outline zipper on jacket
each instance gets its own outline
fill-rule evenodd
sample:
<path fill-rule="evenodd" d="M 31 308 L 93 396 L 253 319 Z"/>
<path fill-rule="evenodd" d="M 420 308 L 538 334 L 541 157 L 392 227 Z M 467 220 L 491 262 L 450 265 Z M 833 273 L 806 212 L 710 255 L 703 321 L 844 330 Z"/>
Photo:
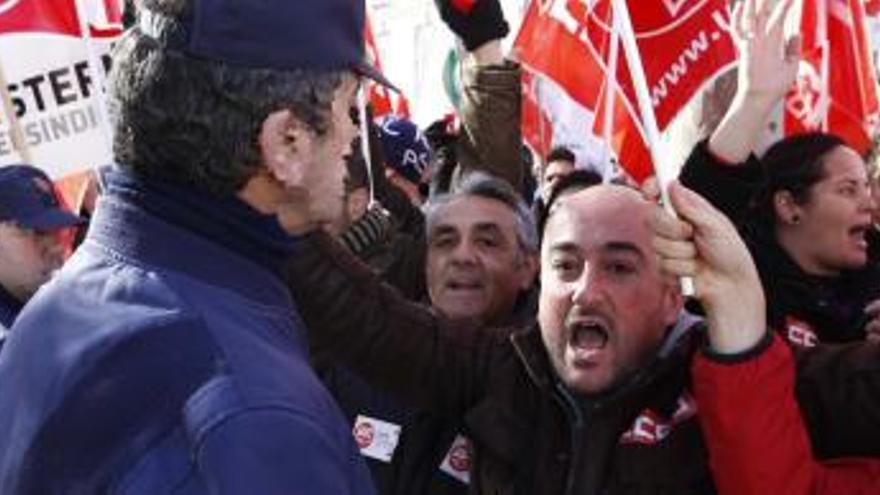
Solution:
<path fill-rule="evenodd" d="M 580 464 L 580 457 L 583 455 L 582 448 L 583 431 L 585 427 L 585 418 L 578 403 L 568 390 L 560 382 L 556 382 L 555 386 L 557 393 L 552 395 L 568 418 L 570 425 L 570 430 L 569 439 L 571 456 L 569 460 L 569 465 L 567 470 L 565 488 L 564 494 L 568 495 L 574 495 L 575 472 Z"/>

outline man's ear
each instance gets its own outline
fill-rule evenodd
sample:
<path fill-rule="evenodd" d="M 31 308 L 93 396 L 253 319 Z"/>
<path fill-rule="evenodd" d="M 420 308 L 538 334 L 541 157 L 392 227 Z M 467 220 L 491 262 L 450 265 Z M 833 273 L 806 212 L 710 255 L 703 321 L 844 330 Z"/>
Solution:
<path fill-rule="evenodd" d="M 288 187 L 302 186 L 305 181 L 307 167 L 312 161 L 314 150 L 314 143 L 315 135 L 311 128 L 301 121 L 288 109 L 276 111 L 268 115 L 262 124 L 258 140 L 263 162 L 271 176 Z"/>

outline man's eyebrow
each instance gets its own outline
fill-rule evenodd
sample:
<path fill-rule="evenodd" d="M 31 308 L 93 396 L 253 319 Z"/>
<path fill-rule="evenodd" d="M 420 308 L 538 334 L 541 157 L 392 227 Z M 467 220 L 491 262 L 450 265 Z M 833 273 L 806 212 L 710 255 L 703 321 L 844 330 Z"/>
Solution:
<path fill-rule="evenodd" d="M 634 243 L 626 241 L 611 241 L 604 244 L 602 248 L 603 251 L 611 253 L 626 253 L 634 255 L 640 258 L 645 258 L 645 253 Z"/>
<path fill-rule="evenodd" d="M 434 226 L 429 233 L 431 238 L 441 235 L 456 234 L 457 230 L 454 226 L 447 224 L 442 224 L 442 223 Z"/>
<path fill-rule="evenodd" d="M 576 242 L 570 241 L 561 241 L 563 242 L 553 243 L 550 247 L 550 251 L 564 253 L 575 253 L 580 251 L 580 246 Z"/>
<path fill-rule="evenodd" d="M 645 256 L 644 252 L 634 243 L 623 241 L 611 241 L 601 245 L 601 250 L 606 253 L 618 254 L 616 253 L 631 254 L 643 259 Z M 577 242 L 571 241 L 562 241 L 551 245 L 549 250 L 564 253 L 571 253 L 581 251 L 582 247 Z"/>

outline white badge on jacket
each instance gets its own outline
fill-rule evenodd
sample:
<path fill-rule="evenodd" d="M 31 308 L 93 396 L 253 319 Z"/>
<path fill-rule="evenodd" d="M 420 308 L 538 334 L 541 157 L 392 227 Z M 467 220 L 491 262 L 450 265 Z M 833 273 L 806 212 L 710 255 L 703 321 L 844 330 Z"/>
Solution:
<path fill-rule="evenodd" d="M 457 435 L 440 466 L 441 471 L 451 476 L 457 480 L 467 485 L 470 483 L 470 470 L 472 466 L 473 448 L 470 440 L 461 435 Z"/>
<path fill-rule="evenodd" d="M 362 455 L 386 463 L 390 462 L 398 443 L 401 430 L 401 426 L 392 423 L 362 415 L 357 415 L 353 429 L 353 435 Z"/>

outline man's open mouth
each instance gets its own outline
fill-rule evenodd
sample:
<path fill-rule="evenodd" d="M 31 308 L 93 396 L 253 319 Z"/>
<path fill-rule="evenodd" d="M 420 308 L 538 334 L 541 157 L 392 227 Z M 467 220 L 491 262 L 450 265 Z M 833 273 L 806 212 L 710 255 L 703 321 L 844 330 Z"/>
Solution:
<path fill-rule="evenodd" d="M 574 348 L 580 350 L 590 351 L 603 349 L 609 341 L 609 333 L 607 327 L 600 321 L 593 319 L 587 319 L 570 323 L 569 326 L 571 334 L 570 345 Z"/>

